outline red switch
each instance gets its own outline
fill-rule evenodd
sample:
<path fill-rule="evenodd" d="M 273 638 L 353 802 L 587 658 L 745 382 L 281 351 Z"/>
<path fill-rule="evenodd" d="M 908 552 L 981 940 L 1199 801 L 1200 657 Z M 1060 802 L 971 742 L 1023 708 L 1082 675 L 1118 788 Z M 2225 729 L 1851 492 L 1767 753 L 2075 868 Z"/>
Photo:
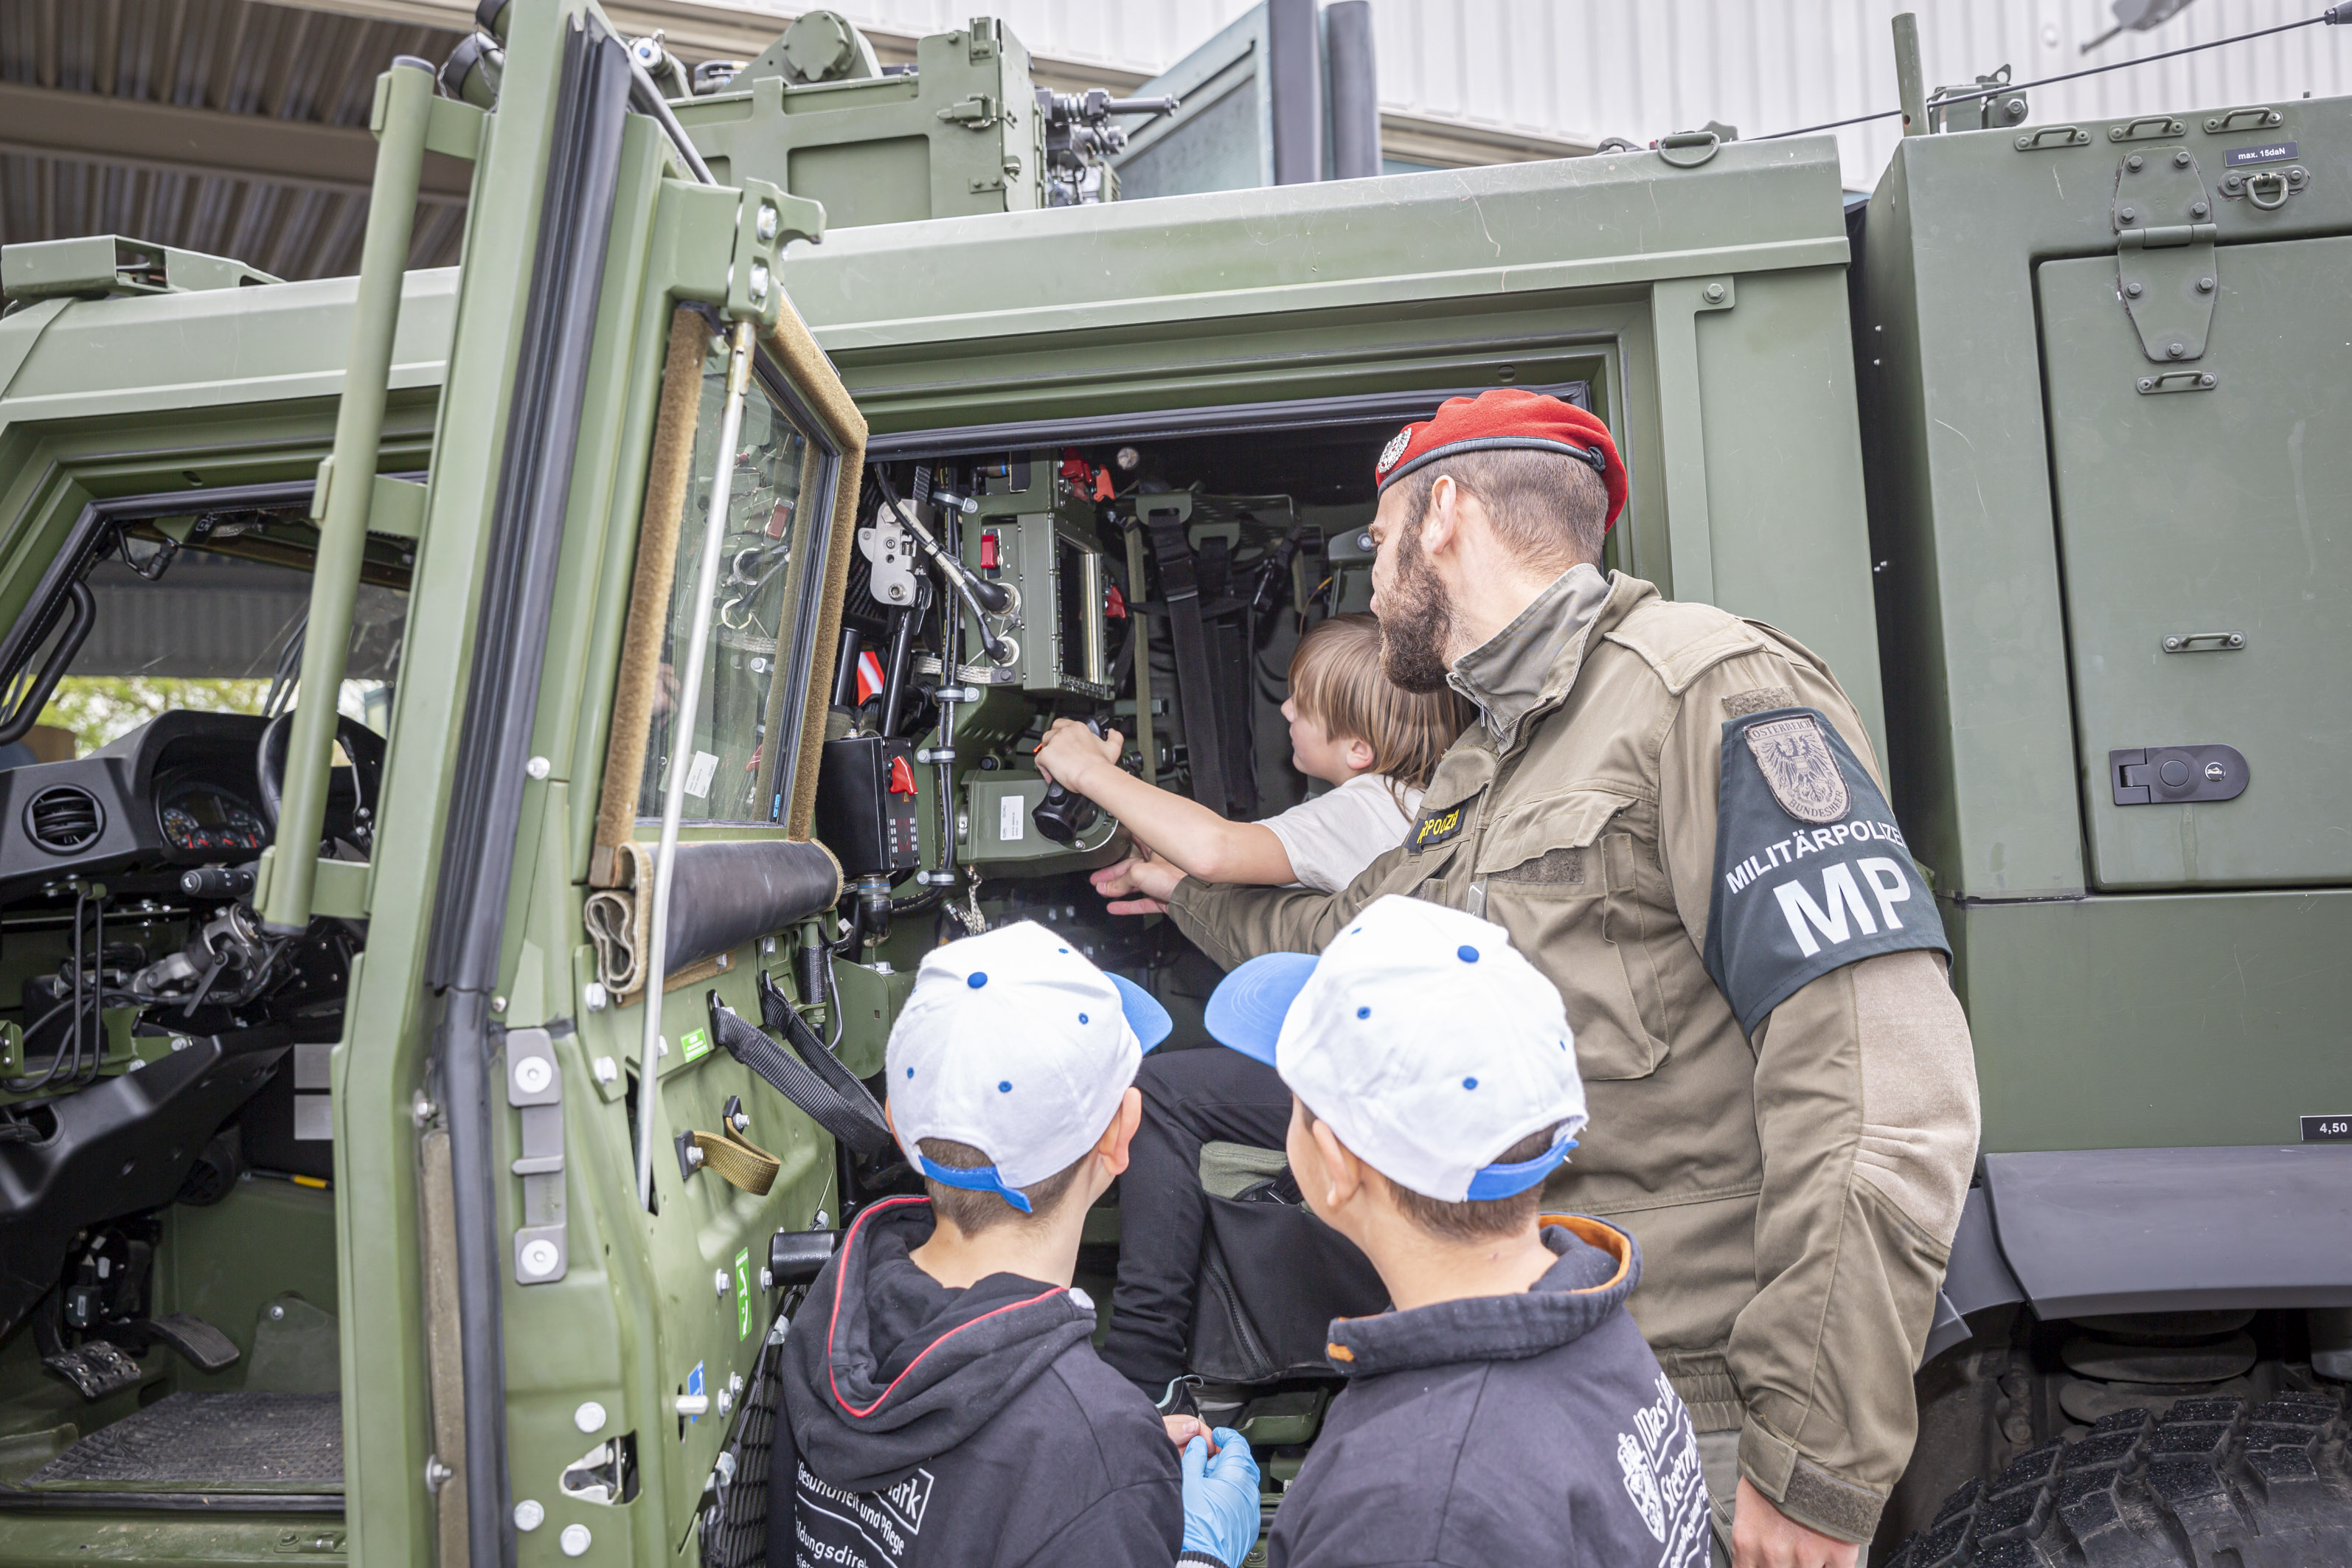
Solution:
<path fill-rule="evenodd" d="M 908 759 L 904 756 L 893 756 L 890 762 L 887 782 L 887 793 L 893 795 L 916 795 L 917 787 Z"/>
<path fill-rule="evenodd" d="M 981 537 L 979 566 L 982 570 L 996 570 L 1000 566 L 998 547 L 999 536 L 994 531 L 983 531 Z"/>
<path fill-rule="evenodd" d="M 1107 619 L 1128 619 L 1129 611 L 1124 596 L 1117 584 L 1108 585 L 1106 596 L 1105 616 Z"/>

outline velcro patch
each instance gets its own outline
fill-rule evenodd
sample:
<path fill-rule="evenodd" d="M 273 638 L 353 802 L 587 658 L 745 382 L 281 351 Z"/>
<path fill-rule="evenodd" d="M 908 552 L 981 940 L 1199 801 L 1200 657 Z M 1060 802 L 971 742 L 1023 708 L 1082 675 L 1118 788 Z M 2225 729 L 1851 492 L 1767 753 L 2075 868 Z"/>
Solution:
<path fill-rule="evenodd" d="M 1795 706 L 1795 695 L 1792 689 L 1783 687 L 1767 687 L 1727 695 L 1721 700 L 1727 717 L 1735 719 L 1772 709 Z"/>
<path fill-rule="evenodd" d="M 1459 836 L 1466 826 L 1471 802 L 1463 802 L 1448 807 L 1426 813 L 1416 821 L 1407 842 L 1409 847 L 1416 852 L 1444 843 Z"/>
<path fill-rule="evenodd" d="M 1706 966 L 1750 1037 L 1773 1009 L 1811 980 L 1867 957 L 1915 948 L 1950 952 L 1934 899 L 1878 786 L 1832 724 L 1815 709 L 1780 708 L 1727 721 L 1723 728 L 1715 877 L 1704 956 Z"/>

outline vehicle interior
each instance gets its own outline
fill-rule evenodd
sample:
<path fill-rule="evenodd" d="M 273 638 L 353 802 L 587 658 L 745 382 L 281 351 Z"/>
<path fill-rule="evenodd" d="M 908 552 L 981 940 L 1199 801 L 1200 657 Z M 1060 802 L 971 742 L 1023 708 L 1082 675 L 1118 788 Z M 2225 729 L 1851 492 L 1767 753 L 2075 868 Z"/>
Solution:
<path fill-rule="evenodd" d="M 68 1492 L 83 1503 L 176 1509 L 229 1493 L 263 1494 L 273 1511 L 341 1513 L 342 1480 L 330 1049 L 342 1035 L 343 999 L 365 922 L 324 912 L 298 932 L 268 930 L 250 905 L 257 856 L 274 839 L 294 712 L 315 541 L 303 482 L 88 505 L 0 647 L 0 1507 L 34 1509 Z M 340 704 L 321 857 L 361 866 L 372 849 L 414 542 L 370 538 L 343 689 L 315 699 Z M 24 742 L 46 711 L 81 713 L 79 733 L 43 730 L 46 762 Z"/>
<path fill-rule="evenodd" d="M 1292 766 L 1283 704 L 1290 654 L 1307 626 L 1370 605 L 1374 464 L 1400 425 L 1433 413 L 1446 391 L 1384 394 L 1262 408 L 1198 411 L 1013 433 L 1031 439 L 974 452 L 970 432 L 941 450 L 918 437 L 879 438 L 865 490 L 845 612 L 817 832 L 840 855 L 851 890 L 841 911 L 835 968 L 844 994 L 885 994 L 937 943 L 1000 922 L 1034 918 L 1075 939 L 1093 959 L 1154 991 L 1178 1022 L 1162 1051 L 1215 1047 L 1201 1027 L 1202 1010 L 1222 973 L 1164 917 L 1109 915 L 1087 874 L 1125 855 L 1129 838 L 1084 802 L 1058 800 L 1034 771 L 1030 753 L 1056 717 L 1096 721 L 1125 736 L 1128 771 L 1245 820 L 1271 816 L 1306 798 L 1310 782 Z M 1322 1355 L 1330 1307 L 1378 1311 L 1386 1302 L 1363 1260 L 1306 1217 L 1280 1152 L 1212 1142 L 1201 1163 L 1212 1215 L 1190 1357 L 1202 1414 L 1249 1435 L 1274 1482 L 1295 1475 L 1339 1379 Z M 917 842 L 898 842 L 862 828 L 850 780 L 868 776 L 869 754 L 912 759 L 951 747 L 954 776 L 924 777 Z M 1118 1194 L 1115 1185 L 1089 1217 L 1078 1275 L 1108 1330 L 1118 1258 Z M 850 1163 L 844 1181 L 853 1204 L 919 1187 L 904 1167 Z M 887 1030 L 852 1026 L 841 1055 L 860 1074 L 879 1074 Z M 1254 1278 L 1249 1259 L 1330 1247 L 1329 1267 Z M 908 515 L 973 581 L 967 595 L 934 565 Z M 1300 1300 L 1296 1286 L 1309 1274 L 1332 1281 L 1333 1300 Z M 1587 405 L 1589 380 L 1538 388 Z"/>

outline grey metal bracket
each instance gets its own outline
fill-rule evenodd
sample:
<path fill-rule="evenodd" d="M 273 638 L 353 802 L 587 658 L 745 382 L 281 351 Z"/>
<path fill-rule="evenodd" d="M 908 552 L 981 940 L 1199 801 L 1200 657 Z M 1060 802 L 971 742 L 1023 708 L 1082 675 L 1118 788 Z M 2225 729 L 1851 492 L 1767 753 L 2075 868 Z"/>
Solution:
<path fill-rule="evenodd" d="M 2192 153 L 2179 145 L 2131 152 L 2120 160 L 2112 216 L 2116 233 L 2118 296 L 2139 334 L 2147 358 L 2160 363 L 2194 362 L 2205 353 L 2218 286 L 2212 202 Z"/>
<path fill-rule="evenodd" d="M 514 1270 L 519 1285 L 548 1284 L 564 1278 L 568 1266 L 561 1066 L 552 1048 L 552 1035 L 545 1027 L 510 1030 L 505 1036 L 508 1102 L 520 1112 L 520 1151 L 509 1169 L 523 1182 L 523 1224 L 514 1235 Z"/>

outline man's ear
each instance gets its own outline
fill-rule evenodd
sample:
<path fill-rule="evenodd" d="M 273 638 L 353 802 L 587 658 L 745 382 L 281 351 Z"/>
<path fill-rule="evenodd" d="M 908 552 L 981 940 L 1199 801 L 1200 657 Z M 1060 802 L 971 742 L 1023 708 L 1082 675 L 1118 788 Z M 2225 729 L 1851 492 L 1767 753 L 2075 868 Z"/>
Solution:
<path fill-rule="evenodd" d="M 1131 1142 L 1139 1127 L 1141 1105 L 1139 1089 L 1130 1086 L 1123 1094 L 1118 1110 L 1094 1152 L 1103 1158 L 1111 1175 L 1122 1174 L 1129 1162 Z"/>
<path fill-rule="evenodd" d="M 1328 1122 L 1318 1119 L 1307 1129 L 1325 1167 L 1327 1188 L 1323 1208 L 1326 1213 L 1337 1213 L 1364 1190 L 1365 1169 L 1356 1156 L 1337 1138 Z"/>
<path fill-rule="evenodd" d="M 1433 558 L 1447 552 L 1460 538 L 1462 503 L 1465 493 L 1452 475 L 1440 475 L 1433 484 L 1423 518 L 1419 521 L 1419 546 L 1423 555 Z"/>

